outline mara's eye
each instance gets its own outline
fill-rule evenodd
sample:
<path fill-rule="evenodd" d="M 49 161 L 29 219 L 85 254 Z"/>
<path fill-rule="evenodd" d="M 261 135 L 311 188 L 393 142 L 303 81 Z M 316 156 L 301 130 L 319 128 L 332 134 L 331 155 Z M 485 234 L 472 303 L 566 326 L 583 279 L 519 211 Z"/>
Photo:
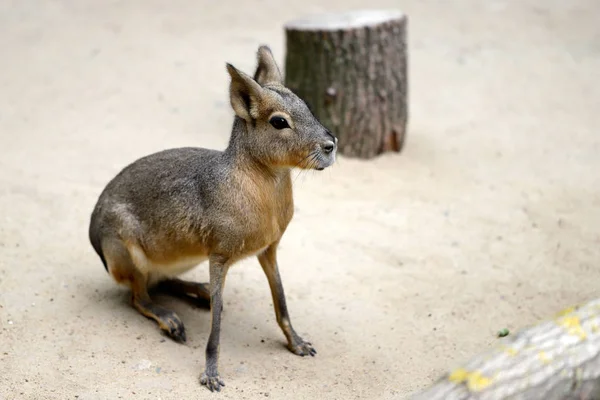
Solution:
<path fill-rule="evenodd" d="M 277 116 L 270 118 L 270 124 L 276 129 L 280 130 L 285 128 L 289 128 L 288 122 L 287 122 L 285 118 Z"/>

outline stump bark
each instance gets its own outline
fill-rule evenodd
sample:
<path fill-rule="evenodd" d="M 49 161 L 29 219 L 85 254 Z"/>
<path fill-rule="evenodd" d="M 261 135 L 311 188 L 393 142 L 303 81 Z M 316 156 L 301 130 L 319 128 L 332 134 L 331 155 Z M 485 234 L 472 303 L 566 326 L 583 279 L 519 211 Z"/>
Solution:
<path fill-rule="evenodd" d="M 413 396 L 410 400 L 554 400 L 600 400 L 600 299 L 596 299 L 582 306 L 569 309 L 559 314 L 555 319 L 524 330 L 512 337 L 505 338 L 498 347 L 477 356 L 461 367 L 446 374 L 431 386 L 420 393 Z"/>
<path fill-rule="evenodd" d="M 285 23 L 286 39 L 285 84 L 308 103 L 316 117 L 338 137 L 339 152 L 347 156 L 367 159 L 389 151 L 400 152 L 404 144 L 408 117 L 407 96 L 407 65 L 406 42 L 407 18 L 400 11 L 367 10 L 333 14 L 322 14 Z"/>

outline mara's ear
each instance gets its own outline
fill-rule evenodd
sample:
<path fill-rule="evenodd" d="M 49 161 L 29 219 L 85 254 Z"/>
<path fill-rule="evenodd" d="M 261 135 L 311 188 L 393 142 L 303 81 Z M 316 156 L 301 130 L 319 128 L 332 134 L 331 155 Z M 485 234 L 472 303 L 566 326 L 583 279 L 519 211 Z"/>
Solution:
<path fill-rule="evenodd" d="M 257 55 L 258 57 L 258 63 L 256 71 L 253 78 L 261 85 L 273 83 L 283 84 L 283 79 L 269 46 L 263 45 L 259 47 Z"/>
<path fill-rule="evenodd" d="M 237 69 L 232 65 L 227 62 L 226 67 L 231 78 L 230 89 L 230 99 L 231 105 L 236 114 L 243 119 L 249 122 L 254 119 L 258 118 L 258 103 L 263 90 L 259 84 L 248 75 Z"/>

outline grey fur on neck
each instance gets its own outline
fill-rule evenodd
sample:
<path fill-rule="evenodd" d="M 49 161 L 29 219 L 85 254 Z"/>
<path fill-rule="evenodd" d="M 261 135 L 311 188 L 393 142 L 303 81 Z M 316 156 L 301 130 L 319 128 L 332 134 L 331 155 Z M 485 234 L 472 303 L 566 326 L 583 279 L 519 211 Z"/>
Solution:
<path fill-rule="evenodd" d="M 223 152 L 223 157 L 232 167 L 244 170 L 250 169 L 261 172 L 268 178 L 274 178 L 281 177 L 286 174 L 291 172 L 291 168 L 287 167 L 277 167 L 266 163 L 259 158 L 255 157 L 250 149 L 252 145 L 248 143 L 248 135 L 252 133 L 247 131 L 249 122 L 236 115 L 234 119 L 228 145 Z"/>
<path fill-rule="evenodd" d="M 235 115 L 231 130 L 230 137 L 227 148 L 223 151 L 227 157 L 232 159 L 244 152 L 246 151 L 243 147 L 244 143 L 244 135 L 247 134 L 247 122 L 243 119 L 236 115 Z"/>

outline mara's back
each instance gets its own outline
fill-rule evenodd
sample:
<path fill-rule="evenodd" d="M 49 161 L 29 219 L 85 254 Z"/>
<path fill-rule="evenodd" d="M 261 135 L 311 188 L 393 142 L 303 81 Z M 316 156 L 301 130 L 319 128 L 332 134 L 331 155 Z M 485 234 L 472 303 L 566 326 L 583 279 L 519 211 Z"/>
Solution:
<path fill-rule="evenodd" d="M 225 172 L 221 164 L 223 152 L 209 149 L 192 147 L 184 147 L 165 150 L 143 157 L 128 165 L 107 184 L 98 201 L 99 205 L 104 205 L 114 203 L 125 203 L 134 208 L 136 213 L 150 213 L 163 209 L 167 201 L 171 206 L 191 206 L 185 204 L 186 200 L 193 201 L 196 206 L 203 199 L 209 199 L 211 191 Z M 174 202 L 179 204 L 170 204 Z"/>
<path fill-rule="evenodd" d="M 102 257 L 101 242 L 105 237 L 116 236 L 124 240 L 131 238 L 144 238 L 146 232 L 153 232 L 155 236 L 168 236 L 173 243 L 185 239 L 195 230 L 201 228 L 204 211 L 214 203 L 218 187 L 226 182 L 226 171 L 222 164 L 223 152 L 205 148 L 185 147 L 160 151 L 141 158 L 122 169 L 107 185 L 101 194 L 91 217 L 89 233 L 92 244 L 98 254 Z"/>

